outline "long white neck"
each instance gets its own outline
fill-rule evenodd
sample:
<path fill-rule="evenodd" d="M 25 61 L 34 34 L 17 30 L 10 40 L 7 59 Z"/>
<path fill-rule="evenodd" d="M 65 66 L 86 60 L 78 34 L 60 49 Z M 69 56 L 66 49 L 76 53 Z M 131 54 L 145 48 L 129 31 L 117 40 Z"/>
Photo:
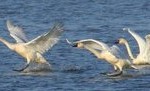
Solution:
<path fill-rule="evenodd" d="M 131 49 L 128 42 L 127 41 L 124 43 L 125 45 L 130 58 L 133 59 L 135 59 L 132 52 L 131 53 Z"/>
<path fill-rule="evenodd" d="M 4 39 L 2 38 L 0 38 L 0 41 L 6 45 L 9 49 L 14 50 L 14 47 L 12 43 L 10 43 Z"/>

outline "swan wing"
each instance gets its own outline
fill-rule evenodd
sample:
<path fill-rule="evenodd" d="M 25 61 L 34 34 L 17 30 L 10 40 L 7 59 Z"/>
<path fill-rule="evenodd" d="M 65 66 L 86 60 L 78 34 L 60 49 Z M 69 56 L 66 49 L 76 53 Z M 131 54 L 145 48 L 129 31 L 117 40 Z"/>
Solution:
<path fill-rule="evenodd" d="M 150 34 L 149 34 L 145 36 L 146 41 L 146 45 L 145 50 L 143 54 L 144 57 L 146 55 L 145 59 L 146 57 L 149 62 L 150 60 Z"/>
<path fill-rule="evenodd" d="M 62 26 L 62 24 L 56 24 L 52 27 L 54 28 L 51 28 L 49 32 L 37 37 L 38 38 L 36 38 L 32 40 L 25 44 L 27 45 L 27 46 L 32 48 L 36 51 L 42 54 L 47 51 L 55 45 L 58 41 L 60 36 L 63 31 Z"/>
<path fill-rule="evenodd" d="M 127 59 L 127 55 L 124 55 L 126 54 L 122 51 L 121 51 L 119 47 L 115 45 L 114 44 L 111 48 L 110 46 L 110 50 L 109 50 L 112 54 L 118 58 L 125 59 Z"/>
<path fill-rule="evenodd" d="M 146 46 L 145 50 L 148 51 L 150 51 L 150 34 L 149 34 L 145 36 L 146 42 Z"/>
<path fill-rule="evenodd" d="M 112 58 L 119 58 L 123 59 L 125 57 L 121 55 L 121 53 L 120 49 L 116 46 L 109 47 L 108 45 L 100 41 L 95 40 L 91 39 L 87 39 L 85 40 L 81 40 L 73 43 L 83 43 L 85 47 L 86 48 L 92 50 L 94 49 L 96 52 L 93 52 L 95 55 L 96 56 L 99 58 L 100 58 L 99 53 L 106 52 L 104 53 L 108 53 L 105 55 L 108 55 Z M 103 58 L 101 59 L 110 60 L 107 58 Z"/>
<path fill-rule="evenodd" d="M 7 24 L 8 31 L 10 32 L 11 37 L 13 37 L 16 41 L 18 43 L 23 43 L 27 42 L 27 39 L 24 33 L 22 28 L 19 27 L 14 25 L 11 21 L 7 20 L 6 24 Z"/>
<path fill-rule="evenodd" d="M 139 50 L 139 55 L 143 55 L 142 54 L 144 51 L 146 43 L 144 39 L 136 33 L 135 32 L 130 30 L 129 28 L 128 31 L 133 37 L 134 37 L 138 44 Z"/>
<path fill-rule="evenodd" d="M 106 44 L 100 41 L 99 41 L 92 39 L 84 39 L 86 40 L 81 40 L 73 43 L 83 43 L 85 45 L 83 46 L 88 46 L 94 49 L 101 50 L 109 50 L 109 46 Z"/>

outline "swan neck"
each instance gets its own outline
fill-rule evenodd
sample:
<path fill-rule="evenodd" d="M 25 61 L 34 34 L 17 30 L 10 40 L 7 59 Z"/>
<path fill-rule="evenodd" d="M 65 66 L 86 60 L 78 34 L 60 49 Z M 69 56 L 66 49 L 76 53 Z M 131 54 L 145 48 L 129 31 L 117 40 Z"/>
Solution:
<path fill-rule="evenodd" d="M 135 59 L 132 52 L 131 53 L 131 49 L 128 42 L 126 40 L 125 45 L 127 49 L 127 53 L 128 51 L 129 56 L 131 59 Z"/>
<path fill-rule="evenodd" d="M 12 43 L 10 43 L 4 39 L 2 38 L 0 38 L 0 41 L 4 44 L 10 49 L 13 50 L 14 48 L 14 47 Z"/>

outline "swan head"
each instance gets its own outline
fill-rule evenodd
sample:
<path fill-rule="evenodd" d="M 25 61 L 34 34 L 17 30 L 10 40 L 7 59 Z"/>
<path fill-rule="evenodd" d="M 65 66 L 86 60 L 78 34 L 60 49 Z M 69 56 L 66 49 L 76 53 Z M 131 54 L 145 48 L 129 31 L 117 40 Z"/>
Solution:
<path fill-rule="evenodd" d="M 73 43 L 72 47 L 84 48 L 84 44 L 80 42 L 77 42 Z"/>
<path fill-rule="evenodd" d="M 67 39 L 66 38 L 67 43 L 71 45 L 73 47 L 84 48 L 84 44 L 83 43 L 79 41 L 73 42 L 71 42 Z"/>
<path fill-rule="evenodd" d="M 114 43 L 117 44 L 125 44 L 127 42 L 126 39 L 122 38 L 120 38 Z"/>
<path fill-rule="evenodd" d="M 145 36 L 145 39 L 150 40 L 150 34 L 149 34 Z"/>

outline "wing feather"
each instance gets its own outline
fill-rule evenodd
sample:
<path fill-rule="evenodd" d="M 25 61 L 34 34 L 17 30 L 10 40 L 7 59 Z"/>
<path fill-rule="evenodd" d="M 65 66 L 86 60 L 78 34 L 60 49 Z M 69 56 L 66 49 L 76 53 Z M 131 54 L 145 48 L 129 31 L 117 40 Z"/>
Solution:
<path fill-rule="evenodd" d="M 128 57 L 120 50 L 118 46 L 114 45 L 111 47 L 110 47 L 106 44 L 100 41 L 99 41 L 92 39 L 87 39 L 85 40 L 81 40 L 73 43 L 80 43 L 81 42 L 85 45 L 83 46 L 87 46 L 94 49 L 98 51 L 107 51 L 113 55 L 111 56 L 114 56 L 118 58 L 122 58 L 120 59 L 124 58 L 124 59 Z"/>
<path fill-rule="evenodd" d="M 149 34 L 145 36 L 146 41 L 146 45 L 145 50 L 142 56 L 143 56 L 147 59 L 146 60 L 150 61 L 150 34 Z"/>
<path fill-rule="evenodd" d="M 23 29 L 17 26 L 13 25 L 14 24 L 10 21 L 8 19 L 6 23 L 7 25 L 8 31 L 10 32 L 10 36 L 14 38 L 15 39 L 17 43 L 24 43 L 28 41 L 23 31 Z"/>
<path fill-rule="evenodd" d="M 32 40 L 25 44 L 29 47 L 32 47 L 33 48 L 38 52 L 42 54 L 54 46 L 58 41 L 60 36 L 63 31 L 62 26 L 62 24 L 55 24 L 52 29 L 51 28 L 49 32 L 37 37 L 38 38 L 36 38 Z"/>
<path fill-rule="evenodd" d="M 134 38 L 137 42 L 138 43 L 139 51 L 139 55 L 143 55 L 142 54 L 144 51 L 146 44 L 145 40 L 143 38 L 133 31 L 132 32 L 129 28 L 128 31 Z"/>
<path fill-rule="evenodd" d="M 111 48 L 110 46 L 110 52 L 118 58 L 125 59 L 127 59 L 127 55 L 125 55 L 124 51 L 121 51 L 119 47 L 115 45 L 114 44 Z"/>
<path fill-rule="evenodd" d="M 100 41 L 99 41 L 92 39 L 88 39 L 84 40 L 81 40 L 74 43 L 80 43 L 81 42 L 86 46 L 90 46 L 92 48 L 99 50 L 109 50 L 109 46 L 106 44 Z"/>

